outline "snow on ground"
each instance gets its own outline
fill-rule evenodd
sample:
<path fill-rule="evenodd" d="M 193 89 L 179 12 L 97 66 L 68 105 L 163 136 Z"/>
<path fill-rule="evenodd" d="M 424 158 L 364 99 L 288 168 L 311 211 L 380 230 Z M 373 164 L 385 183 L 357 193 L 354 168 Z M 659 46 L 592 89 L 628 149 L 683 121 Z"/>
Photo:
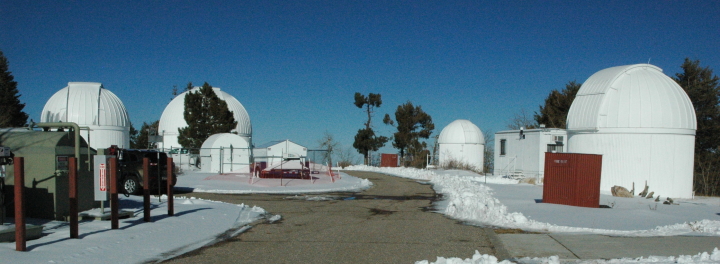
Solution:
<path fill-rule="evenodd" d="M 253 178 L 249 173 L 231 173 L 218 175 L 214 173 L 189 172 L 179 176 L 176 188 L 183 190 L 196 192 L 219 193 L 237 194 L 258 193 L 306 193 L 329 192 L 350 192 L 363 190 L 371 187 L 373 183 L 368 180 L 358 178 L 341 173 L 340 177 L 336 176 L 334 182 L 331 177 L 323 173 L 319 174 L 311 174 L 314 180 L 290 179 L 267 179 Z"/>
<path fill-rule="evenodd" d="M 443 201 L 435 205 L 438 211 L 452 217 L 472 224 L 510 228 L 515 228 L 532 231 L 575 233 L 589 233 L 619 236 L 656 236 L 699 235 L 720 236 L 720 221 L 716 220 L 720 211 L 720 198 L 682 199 L 675 199 L 676 205 L 665 205 L 643 197 L 623 198 L 601 194 L 601 204 L 612 208 L 590 208 L 542 203 L 542 185 L 518 184 L 518 180 L 512 180 L 496 176 L 482 176 L 468 171 L 450 170 L 424 170 L 409 168 L 380 168 L 364 166 L 354 166 L 347 169 L 375 171 L 402 177 L 429 181 L 437 192 L 444 195 Z"/>
<path fill-rule="evenodd" d="M 42 238 L 26 241 L 27 252 L 15 252 L 15 242 L 0 243 L 0 263 L 137 263 L 167 259 L 216 242 L 246 229 L 248 224 L 263 217 L 266 213 L 262 208 L 195 199 L 178 198 L 174 199 L 175 216 L 167 216 L 167 196 L 159 203 L 156 195 L 151 201 L 151 210 L 152 222 L 143 222 L 143 205 L 142 196 L 121 197 L 120 204 L 122 209 L 134 211 L 134 217 L 119 220 L 119 229 L 115 230 L 110 229 L 110 221 L 102 221 L 82 220 L 79 225 L 79 239 L 69 239 L 69 226 L 67 222 L 32 219 L 28 219 L 28 224 L 44 225 Z"/>
<path fill-rule="evenodd" d="M 210 245 L 236 235 L 248 228 L 250 223 L 264 217 L 269 221 L 278 221 L 281 215 L 269 215 L 261 208 L 177 196 L 174 200 L 175 216 L 167 216 L 166 196 L 160 202 L 157 196 L 151 198 L 151 207 L 152 223 L 143 222 L 143 205 L 142 196 L 120 197 L 120 201 L 121 209 L 133 211 L 133 217 L 120 220 L 120 230 L 111 230 L 109 221 L 82 220 L 79 226 L 79 239 L 69 239 L 69 226 L 67 222 L 32 219 L 27 220 L 28 224 L 43 225 L 43 237 L 27 241 L 27 252 L 15 252 L 15 242 L 0 243 L 0 263 L 102 263 L 107 262 L 134 263 L 153 262 L 171 258 L 204 246 Z M 188 171 L 178 177 L 176 188 L 179 192 L 188 191 L 222 193 L 306 193 L 347 191 L 356 192 L 372 187 L 370 181 L 342 174 L 333 181 L 330 177 L 323 175 L 313 175 L 316 179 L 312 181 L 306 180 L 252 179 L 246 174 L 227 174 L 221 175 Z M 6 218 L 6 224 L 0 226 L 0 230 L 14 228 L 12 218 Z"/>
<path fill-rule="evenodd" d="M 531 231 L 601 234 L 619 236 L 672 236 L 679 235 L 720 236 L 720 221 L 716 220 L 720 211 L 720 198 L 700 197 L 693 199 L 675 199 L 676 205 L 666 205 L 642 197 L 622 198 L 601 194 L 601 203 L 611 208 L 589 208 L 542 203 L 542 186 L 526 184 L 518 184 L 518 181 L 496 176 L 482 176 L 468 171 L 450 170 L 424 170 L 409 168 L 382 168 L 363 166 L 351 166 L 349 170 L 373 171 L 401 177 L 429 181 L 437 192 L 443 194 L 443 200 L 434 205 L 438 212 L 475 225 L 515 228 Z M 720 250 L 716 249 L 710 253 L 700 253 L 694 256 L 664 257 L 651 256 L 632 259 L 596 260 L 588 261 L 593 263 L 720 263 Z M 439 257 L 434 263 L 424 260 L 415 263 L 459 264 L 464 263 L 490 264 L 507 262 L 498 262 L 494 256 L 477 253 L 469 259 Z M 557 257 L 519 259 L 524 263 L 560 263 Z"/>
<path fill-rule="evenodd" d="M 605 260 L 581 260 L 574 263 L 591 263 L 595 264 L 612 263 L 695 263 L 716 263 L 720 262 L 720 250 L 716 249 L 711 253 L 701 253 L 692 256 L 688 255 L 684 255 L 676 257 L 668 257 L 656 256 L 633 258 L 629 258 Z M 497 258 L 493 256 L 485 254 L 481 254 L 476 251 L 472 258 L 463 259 L 454 257 L 450 258 L 438 257 L 436 261 L 432 262 L 425 260 L 416 262 L 416 264 L 499 264 L 508 264 L 513 262 L 505 260 L 498 262 Z M 534 263 L 561 264 L 560 259 L 556 256 L 545 258 L 523 258 L 519 260 L 522 263 Z"/>
<path fill-rule="evenodd" d="M 354 166 L 348 169 L 374 171 L 396 176 L 429 181 L 438 193 L 442 193 L 445 199 L 435 205 L 439 212 L 472 224 L 553 232 L 588 233 L 627 236 L 720 235 L 720 221 L 715 220 L 720 210 L 720 198 L 699 198 L 692 200 L 675 200 L 680 205 L 656 205 L 654 201 L 641 198 L 623 198 L 601 195 L 601 203 L 613 208 L 597 209 L 538 203 L 542 196 L 542 187 L 494 176 L 484 177 L 471 172 L 454 170 L 422 170 L 407 168 L 380 168 L 361 166 Z M 67 222 L 28 220 L 32 224 L 45 225 L 42 238 L 27 242 L 28 252 L 15 252 L 15 243 L 0 243 L 1 262 L 16 263 L 85 263 L 112 262 L 135 263 L 166 259 L 221 240 L 241 232 L 252 222 L 265 217 L 270 221 L 280 220 L 280 215 L 270 216 L 261 208 L 195 199 L 175 198 L 175 217 L 168 217 L 165 199 L 161 203 L 156 196 L 152 201 L 153 223 L 143 223 L 142 198 L 135 196 L 129 198 L 121 197 L 121 208 L 134 211 L 134 217 L 120 220 L 120 230 L 111 230 L 109 221 L 82 221 L 80 225 L 80 239 L 70 239 Z M 372 187 L 371 182 L 344 174 L 334 182 L 328 177 L 317 175 L 314 181 L 303 180 L 253 179 L 243 174 L 216 175 L 208 173 L 187 172 L 178 178 L 177 191 L 225 193 L 305 193 L 359 191 Z M 635 259 L 595 260 L 592 263 L 644 263 L 648 262 L 669 263 L 708 263 L 720 261 L 720 251 L 692 256 L 639 258 Z M 439 257 L 434 263 L 499 263 L 496 257 L 477 253 L 470 259 L 448 258 Z M 526 263 L 558 263 L 557 257 L 520 260 Z M 425 260 L 417 263 L 432 263 Z M 580 219 L 576 215 L 586 215 Z"/>

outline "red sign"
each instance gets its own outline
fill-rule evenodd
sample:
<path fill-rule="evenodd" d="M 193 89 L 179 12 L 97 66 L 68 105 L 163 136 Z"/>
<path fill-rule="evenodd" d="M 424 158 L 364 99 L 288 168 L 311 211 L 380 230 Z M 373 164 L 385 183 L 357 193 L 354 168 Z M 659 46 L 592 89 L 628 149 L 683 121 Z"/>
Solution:
<path fill-rule="evenodd" d="M 100 191 L 107 191 L 106 177 L 106 173 L 105 164 L 101 163 L 100 166 L 100 187 Z"/>

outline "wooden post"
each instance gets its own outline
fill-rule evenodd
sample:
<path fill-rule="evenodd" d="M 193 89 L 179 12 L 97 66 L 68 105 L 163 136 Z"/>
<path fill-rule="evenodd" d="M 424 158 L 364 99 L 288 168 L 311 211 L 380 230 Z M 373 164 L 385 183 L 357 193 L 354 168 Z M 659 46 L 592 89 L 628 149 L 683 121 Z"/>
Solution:
<path fill-rule="evenodd" d="M 118 188 L 118 179 L 117 175 L 118 171 L 117 166 L 117 158 L 112 157 L 109 161 L 110 179 L 110 191 L 111 213 L 111 229 L 119 229 L 119 209 Z"/>
<path fill-rule="evenodd" d="M 173 189 L 174 173 L 173 175 L 174 167 L 173 158 L 169 157 L 167 159 L 167 173 L 166 171 L 167 179 L 167 197 L 168 215 L 170 216 L 174 216 L 174 206 Z"/>
<path fill-rule="evenodd" d="M 78 199 L 77 176 L 77 169 L 76 157 L 70 157 L 69 160 L 69 211 L 70 233 L 70 238 L 78 238 L 78 227 L 79 223 L 78 218 Z"/>
<path fill-rule="evenodd" d="M 26 235 L 25 214 L 24 191 L 24 157 L 14 157 L 14 192 L 15 214 L 15 229 L 16 251 L 26 251 Z"/>
<path fill-rule="evenodd" d="M 150 196 L 149 183 L 150 185 L 149 176 L 149 158 L 145 157 L 144 159 L 143 157 L 143 190 L 144 212 L 144 221 L 146 222 L 150 222 L 151 220 L 150 209 Z"/>

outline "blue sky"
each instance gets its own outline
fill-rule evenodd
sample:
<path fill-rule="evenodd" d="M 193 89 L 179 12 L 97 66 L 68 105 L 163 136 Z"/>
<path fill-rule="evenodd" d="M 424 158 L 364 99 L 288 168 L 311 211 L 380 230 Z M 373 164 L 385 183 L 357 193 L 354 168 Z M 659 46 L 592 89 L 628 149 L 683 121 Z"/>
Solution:
<path fill-rule="evenodd" d="M 286 138 L 313 148 L 326 130 L 347 147 L 352 145 L 354 135 L 366 119 L 364 113 L 353 105 L 354 92 L 382 94 L 383 104 L 377 111 L 373 123 L 379 134 L 390 136 L 395 129 L 380 123 L 385 112 L 393 115 L 397 106 L 408 101 L 420 106 L 431 115 L 436 125 L 435 134 L 455 119 L 469 119 L 487 133 L 504 130 L 512 117 L 522 109 L 533 113 L 552 89 L 562 89 L 568 81 L 582 82 L 595 72 L 613 66 L 650 62 L 674 77 L 685 57 L 700 60 L 702 65 L 720 72 L 720 2 L 714 1 L 271 1 L 27 1 L 4 0 L 0 6 L 0 48 L 8 59 L 28 114 L 37 121 L 46 101 L 58 90 L 75 81 L 100 82 L 123 101 L 135 126 L 157 120 L 170 100 L 173 86 L 183 87 L 190 81 L 197 85 L 207 82 L 235 96 L 245 107 L 251 117 L 255 144 Z M 383 148 L 385 153 L 395 153 L 393 148 Z"/>

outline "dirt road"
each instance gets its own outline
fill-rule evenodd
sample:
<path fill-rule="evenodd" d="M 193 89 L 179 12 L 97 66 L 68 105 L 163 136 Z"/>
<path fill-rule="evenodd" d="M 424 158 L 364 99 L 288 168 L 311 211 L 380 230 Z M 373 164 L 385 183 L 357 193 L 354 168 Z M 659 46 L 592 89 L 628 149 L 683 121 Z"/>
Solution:
<path fill-rule="evenodd" d="M 260 206 L 272 214 L 282 215 L 282 219 L 273 223 L 265 221 L 257 223 L 245 233 L 210 247 L 201 249 L 168 261 L 168 263 L 409 263 L 425 259 L 435 261 L 437 256 L 470 258 L 476 250 L 486 254 L 495 254 L 486 229 L 464 225 L 437 213 L 429 212 L 432 201 L 439 198 L 429 185 L 406 179 L 369 172 L 349 172 L 352 176 L 368 179 L 374 183 L 373 187 L 360 193 L 340 193 L 305 195 L 269 195 L 265 194 L 235 195 L 193 193 L 186 195 L 206 199 Z M 320 199 L 309 200 L 300 198 Z"/>

